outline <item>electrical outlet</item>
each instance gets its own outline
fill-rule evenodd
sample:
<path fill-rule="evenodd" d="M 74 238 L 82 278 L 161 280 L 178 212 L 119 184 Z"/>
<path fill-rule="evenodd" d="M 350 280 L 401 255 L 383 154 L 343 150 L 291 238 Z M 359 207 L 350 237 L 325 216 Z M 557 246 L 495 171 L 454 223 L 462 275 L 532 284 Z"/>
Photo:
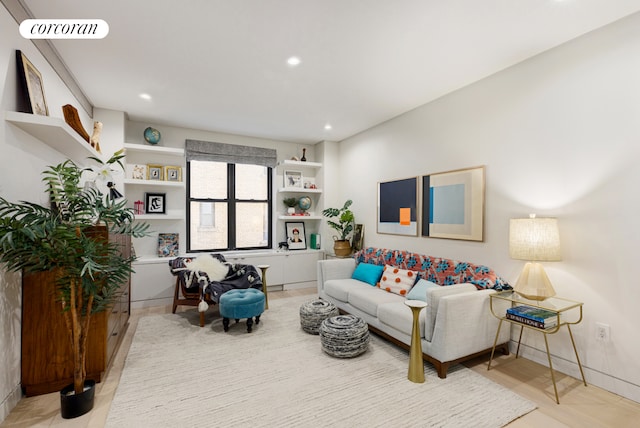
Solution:
<path fill-rule="evenodd" d="M 596 323 L 596 340 L 598 341 L 605 342 L 609 342 L 610 338 L 610 327 L 608 324 L 600 323 Z"/>

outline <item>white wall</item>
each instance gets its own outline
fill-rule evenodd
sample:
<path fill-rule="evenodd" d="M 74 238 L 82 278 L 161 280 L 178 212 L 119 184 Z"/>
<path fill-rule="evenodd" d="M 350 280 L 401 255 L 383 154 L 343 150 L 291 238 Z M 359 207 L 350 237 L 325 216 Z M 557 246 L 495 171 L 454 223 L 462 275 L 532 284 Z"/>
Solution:
<path fill-rule="evenodd" d="M 0 81 L 2 85 L 0 93 L 0 197 L 11 201 L 26 200 L 45 204 L 48 200 L 40 174 L 47 166 L 65 160 L 61 154 L 14 126 L 4 121 L 4 111 L 17 111 L 17 71 L 15 49 L 21 50 L 42 74 L 45 95 L 50 116 L 63 118 L 61 106 L 66 104 L 79 105 L 53 70 L 40 54 L 30 41 L 21 38 L 18 32 L 18 26 L 4 7 L 0 7 Z M 0 369 L 0 421 L 4 420 L 21 396 L 20 383 L 20 360 L 21 278 L 19 274 L 6 273 L 0 268 L 0 360 L 2 365 Z M 84 126 L 87 130 L 91 130 L 92 122 L 87 113 L 79 108 L 79 113 Z"/>
<path fill-rule="evenodd" d="M 640 294 L 636 264 L 639 239 L 640 185 L 640 75 L 640 14 L 636 14 L 529 60 L 398 117 L 340 143 L 340 201 L 352 197 L 357 222 L 365 225 L 365 245 L 401 249 L 486 264 L 514 284 L 524 263 L 508 257 L 508 219 L 535 214 L 559 217 L 564 261 L 545 265 L 559 296 L 584 302 L 584 321 L 573 329 L 581 360 L 586 369 L 587 381 L 640 402 L 640 338 L 636 315 Z M 483 243 L 464 241 L 376 234 L 377 182 L 482 165 L 486 165 L 485 239 Z M 549 337 L 555 367 L 579 377 L 567 331 Z M 546 364 L 542 337 L 525 333 L 525 355 Z M 605 344 L 595 341 L 595 322 L 611 325 L 611 343 Z"/>

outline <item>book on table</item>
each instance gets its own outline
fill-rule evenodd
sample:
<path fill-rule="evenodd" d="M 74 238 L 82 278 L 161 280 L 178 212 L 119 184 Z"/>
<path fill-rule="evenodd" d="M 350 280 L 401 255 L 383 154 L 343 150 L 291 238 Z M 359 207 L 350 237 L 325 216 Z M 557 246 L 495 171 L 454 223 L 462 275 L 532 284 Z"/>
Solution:
<path fill-rule="evenodd" d="M 558 322 L 558 313 L 542 308 L 522 305 L 521 306 L 517 306 L 507 309 L 506 314 L 506 318 L 528 325 L 538 328 L 546 329 L 556 327 Z"/>

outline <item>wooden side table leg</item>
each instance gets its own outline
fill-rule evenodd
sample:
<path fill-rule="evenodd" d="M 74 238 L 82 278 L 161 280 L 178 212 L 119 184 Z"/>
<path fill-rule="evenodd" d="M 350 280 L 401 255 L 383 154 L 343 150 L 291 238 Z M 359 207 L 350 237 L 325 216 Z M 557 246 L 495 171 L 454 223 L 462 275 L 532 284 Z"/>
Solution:
<path fill-rule="evenodd" d="M 265 296 L 265 310 L 269 309 L 268 302 L 267 282 L 266 279 L 266 272 L 270 265 L 258 265 L 257 267 L 261 269 L 262 273 L 263 292 Z"/>

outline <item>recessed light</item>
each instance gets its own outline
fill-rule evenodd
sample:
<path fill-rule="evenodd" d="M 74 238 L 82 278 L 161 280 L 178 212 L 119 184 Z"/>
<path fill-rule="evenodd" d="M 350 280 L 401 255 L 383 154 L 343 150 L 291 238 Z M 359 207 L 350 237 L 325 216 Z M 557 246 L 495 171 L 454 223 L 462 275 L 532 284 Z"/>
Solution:
<path fill-rule="evenodd" d="M 287 59 L 287 63 L 288 65 L 293 67 L 297 66 L 301 63 L 301 59 L 299 57 L 293 56 Z"/>
<path fill-rule="evenodd" d="M 328 123 L 326 125 L 325 123 L 324 129 L 327 130 L 327 131 L 332 129 L 332 125 Z"/>
<path fill-rule="evenodd" d="M 151 95 L 150 95 L 146 93 L 143 93 L 139 94 L 139 97 L 145 100 L 147 100 L 147 101 L 152 99 Z"/>

